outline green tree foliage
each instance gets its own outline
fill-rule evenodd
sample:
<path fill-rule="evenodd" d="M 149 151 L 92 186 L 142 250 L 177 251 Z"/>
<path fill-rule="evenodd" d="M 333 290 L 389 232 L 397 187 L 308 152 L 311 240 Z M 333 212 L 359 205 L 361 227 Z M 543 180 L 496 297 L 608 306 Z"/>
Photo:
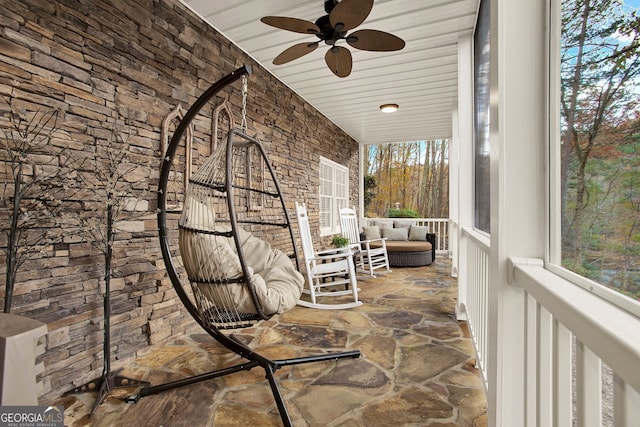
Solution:
<path fill-rule="evenodd" d="M 420 217 L 418 213 L 414 210 L 410 209 L 400 209 L 392 208 L 394 209 L 389 209 L 386 216 L 392 218 L 418 218 Z"/>
<path fill-rule="evenodd" d="M 561 182 L 563 263 L 570 269 L 608 285 L 636 298 L 640 297 L 640 280 L 638 269 L 639 241 L 640 167 L 638 156 L 638 129 L 640 124 L 636 88 L 640 74 L 640 19 L 619 0 L 564 0 L 562 6 L 562 40 L 561 53 L 562 175 Z"/>
<path fill-rule="evenodd" d="M 368 155 L 367 174 L 375 179 L 377 186 L 375 195 L 367 205 L 365 200 L 367 216 L 376 217 L 390 216 L 400 211 L 407 215 L 411 212 L 415 212 L 417 217 L 442 218 L 448 218 L 448 195 L 449 191 L 448 180 L 449 169 L 448 164 L 448 140 L 432 140 L 426 141 L 410 142 L 368 146 Z"/>

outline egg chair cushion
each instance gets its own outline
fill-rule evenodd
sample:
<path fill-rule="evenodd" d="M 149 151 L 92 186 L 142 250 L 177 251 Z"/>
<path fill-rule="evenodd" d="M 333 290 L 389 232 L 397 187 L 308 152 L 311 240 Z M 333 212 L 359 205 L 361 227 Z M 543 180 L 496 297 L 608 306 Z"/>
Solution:
<path fill-rule="evenodd" d="M 213 304 L 226 310 L 232 308 L 242 313 L 257 313 L 248 285 L 243 281 L 233 281 L 243 276 L 239 255 L 241 253 L 248 268 L 248 280 L 252 283 L 263 311 L 268 314 L 282 313 L 294 307 L 301 295 L 304 282 L 303 276 L 295 269 L 290 259 L 282 252 L 273 248 L 266 242 L 243 230 L 240 234 L 241 250 L 236 249 L 234 239 L 226 237 L 180 229 L 179 244 L 184 266 L 190 281 L 198 287 L 199 292 Z"/>

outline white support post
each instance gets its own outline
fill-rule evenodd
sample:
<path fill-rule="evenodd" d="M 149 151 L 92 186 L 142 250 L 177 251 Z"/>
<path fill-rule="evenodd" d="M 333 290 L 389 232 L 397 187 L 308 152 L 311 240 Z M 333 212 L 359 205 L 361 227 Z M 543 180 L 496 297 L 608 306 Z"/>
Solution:
<path fill-rule="evenodd" d="M 453 171 L 457 171 L 456 179 L 450 182 L 452 206 L 456 207 L 450 211 L 451 226 L 449 230 L 450 239 L 454 240 L 460 244 L 450 246 L 452 253 L 452 275 L 458 276 L 458 299 L 456 307 L 456 311 L 459 321 L 466 318 L 465 307 L 467 300 L 467 284 L 470 279 L 468 275 L 467 250 L 465 245 L 464 228 L 473 227 L 473 86 L 473 55 L 472 36 L 468 34 L 460 37 L 458 41 L 458 108 L 454 118 L 454 136 L 450 145 L 450 158 L 455 164 L 449 168 Z"/>
<path fill-rule="evenodd" d="M 526 384 L 536 380 L 522 376 L 529 351 L 526 346 L 524 309 L 526 302 L 524 290 L 508 283 L 508 261 L 511 256 L 544 258 L 546 243 L 545 221 L 546 190 L 545 181 L 547 130 L 547 106 L 548 44 L 545 36 L 548 26 L 546 3 L 541 1 L 519 0 L 485 0 L 490 8 L 489 122 L 490 154 L 490 236 L 491 242 L 488 341 L 489 380 L 488 413 L 490 426 L 526 426 L 527 398 L 535 398 L 539 395 L 526 396 L 527 389 L 543 392 L 538 388 L 549 384 Z M 543 426 L 546 420 L 535 419 Z"/>

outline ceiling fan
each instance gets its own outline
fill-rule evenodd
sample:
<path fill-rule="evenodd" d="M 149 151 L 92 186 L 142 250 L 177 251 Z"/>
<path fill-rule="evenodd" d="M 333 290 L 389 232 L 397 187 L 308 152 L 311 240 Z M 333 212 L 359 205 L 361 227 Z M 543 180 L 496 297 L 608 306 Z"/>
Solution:
<path fill-rule="evenodd" d="M 267 16 L 260 19 L 263 23 L 277 28 L 299 33 L 315 35 L 320 41 L 298 43 L 284 50 L 273 61 L 273 65 L 281 65 L 299 58 L 315 50 L 323 40 L 330 47 L 325 55 L 325 61 L 330 70 L 338 77 L 347 77 L 352 71 L 352 54 L 346 47 L 335 45 L 338 41 L 345 40 L 348 45 L 357 49 L 369 51 L 394 51 L 403 49 L 406 43 L 400 38 L 394 35 L 383 31 L 363 29 L 348 34 L 348 31 L 360 25 L 367 18 L 373 7 L 374 0 L 325 0 L 324 5 L 326 15 L 320 17 L 314 23 L 303 19 L 275 16 Z"/>

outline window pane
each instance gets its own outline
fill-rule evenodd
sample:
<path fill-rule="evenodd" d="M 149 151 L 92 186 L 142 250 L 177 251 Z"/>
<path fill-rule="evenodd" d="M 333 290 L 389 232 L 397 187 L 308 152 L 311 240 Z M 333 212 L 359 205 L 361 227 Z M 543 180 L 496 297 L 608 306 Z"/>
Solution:
<path fill-rule="evenodd" d="M 636 299 L 640 298 L 640 144 L 638 105 L 638 74 L 640 70 L 638 23 L 628 0 L 621 2 L 598 0 L 587 2 L 576 0 L 563 0 L 560 59 L 561 157 L 561 175 L 560 179 L 562 238 L 562 265 L 573 271 Z"/>
<path fill-rule="evenodd" d="M 490 169 L 489 96 L 490 26 L 489 0 L 482 0 L 480 6 L 476 30 L 474 37 L 474 132 L 475 158 L 474 201 L 475 205 L 474 226 L 488 233 L 490 232 Z"/>
<path fill-rule="evenodd" d="M 333 196 L 333 169 L 330 165 L 321 162 L 320 167 L 320 194 L 322 195 Z"/>
<path fill-rule="evenodd" d="M 348 173 L 346 170 L 336 169 L 335 172 L 336 177 L 335 186 L 335 195 L 337 199 L 346 200 L 344 201 L 348 202 Z"/>
<path fill-rule="evenodd" d="M 328 160 L 321 158 L 320 165 L 320 222 L 321 234 L 333 234 L 339 232 L 339 224 L 338 217 L 340 208 L 348 205 L 348 196 L 349 192 L 348 187 L 349 172 L 348 168 Z"/>
<path fill-rule="evenodd" d="M 320 218 L 320 228 L 331 228 L 332 223 L 331 218 L 331 198 L 327 197 L 320 197 L 320 212 L 319 210 Z"/>

